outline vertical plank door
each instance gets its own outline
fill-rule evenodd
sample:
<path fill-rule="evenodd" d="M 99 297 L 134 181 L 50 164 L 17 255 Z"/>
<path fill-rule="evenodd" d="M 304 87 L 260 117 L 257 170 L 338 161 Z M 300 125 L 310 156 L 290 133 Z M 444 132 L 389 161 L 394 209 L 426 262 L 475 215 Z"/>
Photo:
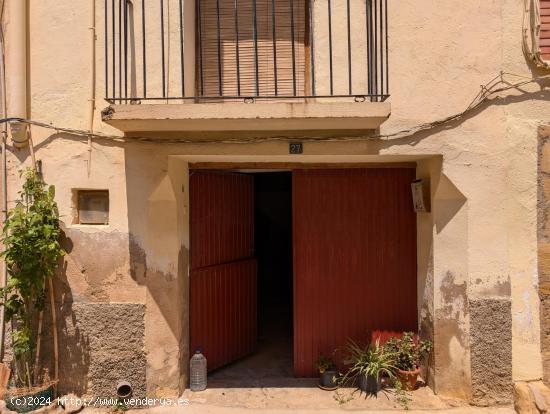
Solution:
<path fill-rule="evenodd" d="M 415 178 L 415 168 L 374 168 L 368 169 L 293 170 L 294 320 L 294 374 L 301 377 L 316 377 L 315 361 L 320 353 L 330 355 L 344 346 L 349 338 L 366 343 L 373 331 L 386 332 L 417 330 L 416 216 L 413 210 L 410 184 Z M 341 357 L 343 352 L 337 351 L 336 355 Z"/>
<path fill-rule="evenodd" d="M 254 195 L 253 176 L 234 173 L 192 171 L 190 177 L 190 207 L 191 211 L 190 230 L 191 243 L 190 256 L 190 331 L 191 353 L 199 346 L 207 358 L 209 371 L 223 366 L 254 351 L 257 337 L 257 288 L 256 261 L 254 257 Z"/>

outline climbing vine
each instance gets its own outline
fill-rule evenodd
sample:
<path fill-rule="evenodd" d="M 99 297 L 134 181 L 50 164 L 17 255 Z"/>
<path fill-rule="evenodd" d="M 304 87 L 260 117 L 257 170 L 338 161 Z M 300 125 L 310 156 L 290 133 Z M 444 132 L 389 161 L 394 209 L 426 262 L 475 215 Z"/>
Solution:
<path fill-rule="evenodd" d="M 55 274 L 60 259 L 65 253 L 59 242 L 60 234 L 58 205 L 55 201 L 55 190 L 53 186 L 48 186 L 36 171 L 29 169 L 23 173 L 24 183 L 15 207 L 9 211 L 3 230 L 1 239 L 5 249 L 2 255 L 7 266 L 8 280 L 6 287 L 0 290 L 0 304 L 5 307 L 6 321 L 12 321 L 12 343 L 15 360 L 15 378 L 18 386 L 32 386 L 34 375 L 33 359 L 35 354 L 37 330 L 36 323 L 39 313 L 44 309 L 46 294 L 46 281 Z"/>

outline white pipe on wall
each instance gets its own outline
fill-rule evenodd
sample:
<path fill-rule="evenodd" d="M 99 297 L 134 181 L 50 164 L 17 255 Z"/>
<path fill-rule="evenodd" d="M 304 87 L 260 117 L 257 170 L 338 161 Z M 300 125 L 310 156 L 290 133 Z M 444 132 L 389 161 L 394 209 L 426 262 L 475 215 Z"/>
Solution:
<path fill-rule="evenodd" d="M 91 7 L 89 28 L 90 32 L 90 68 L 91 72 L 90 81 L 88 119 L 88 130 L 93 134 L 94 125 L 94 121 L 96 90 L 96 22 L 95 15 L 96 11 L 95 0 L 90 0 L 90 7 Z M 92 136 L 91 133 L 88 137 L 88 155 L 87 170 L 88 176 L 90 176 L 91 170 L 92 146 Z"/>
<path fill-rule="evenodd" d="M 27 0 L 8 0 L 7 5 L 8 19 L 7 36 L 9 44 L 9 49 L 6 58 L 6 77 L 8 81 L 7 88 L 8 98 L 8 117 L 27 119 Z M 15 146 L 20 147 L 27 145 L 27 125 L 15 122 L 10 125 L 12 137 Z"/>
<path fill-rule="evenodd" d="M 0 143 L 1 151 L 1 160 L 0 184 L 2 187 L 2 212 L 1 210 L 2 225 L 4 225 L 7 218 L 7 199 L 8 195 L 7 190 L 7 162 L 6 151 L 7 129 L 7 123 L 3 123 L 2 128 L 2 135 Z M 4 49 L 4 37 L 3 20 L 4 14 L 5 0 L 3 0 L 0 9 L 0 34 L 0 83 L 2 114 L 2 118 L 7 118 L 7 105 L 5 68 Z M 4 361 L 5 349 L 5 309 L 2 305 L 0 308 L 0 363 Z M 5 261 L 2 260 L 0 272 L 0 288 L 4 288 L 7 283 L 7 267 Z"/>

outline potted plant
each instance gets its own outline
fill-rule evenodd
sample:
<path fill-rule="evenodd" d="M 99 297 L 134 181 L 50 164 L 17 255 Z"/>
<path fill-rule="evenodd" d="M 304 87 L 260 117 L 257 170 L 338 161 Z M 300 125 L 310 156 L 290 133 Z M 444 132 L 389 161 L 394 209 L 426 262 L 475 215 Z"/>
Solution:
<path fill-rule="evenodd" d="M 316 366 L 319 372 L 320 376 L 320 380 L 319 384 L 320 388 L 327 390 L 334 390 L 337 388 L 337 384 L 338 372 L 332 359 L 320 353 L 316 362 Z"/>
<path fill-rule="evenodd" d="M 53 306 L 53 290 L 52 278 L 64 253 L 59 241 L 60 234 L 58 207 L 54 199 L 55 193 L 53 186 L 47 186 L 36 171 L 29 169 L 24 174 L 25 181 L 18 202 L 8 213 L 1 239 L 5 249 L 2 255 L 5 261 L 9 278 L 7 285 L 0 290 L 0 305 L 4 306 L 6 320 L 11 323 L 12 328 L 11 332 L 13 355 L 11 385 L 5 397 L 9 407 L 21 412 L 36 408 L 27 404 L 13 403 L 14 397 L 22 397 L 24 401 L 34 401 L 39 399 L 23 397 L 37 396 L 52 397 L 52 388 L 58 378 L 50 380 L 48 372 L 39 368 L 40 357 L 39 353 L 43 316 L 46 298 L 46 282 L 48 282 L 50 300 Z M 55 319 L 52 317 L 52 329 L 55 330 Z"/>
<path fill-rule="evenodd" d="M 412 390 L 416 387 L 418 375 L 420 374 L 421 368 L 420 363 L 422 358 L 430 352 L 433 344 L 429 341 L 423 341 L 416 335 L 411 332 L 404 332 L 401 337 L 392 337 L 384 344 L 384 348 L 395 356 L 395 366 L 398 379 L 405 390 Z"/>
<path fill-rule="evenodd" d="M 362 346 L 353 340 L 349 340 L 346 348 L 349 356 L 343 362 L 350 367 L 346 374 L 342 377 L 341 384 L 348 382 L 353 379 L 357 382 L 359 389 L 367 393 L 376 395 L 382 385 L 381 380 L 383 376 L 393 379 L 395 367 L 394 362 L 395 356 L 381 345 L 379 338 L 373 343 L 371 343 L 366 346 Z"/>

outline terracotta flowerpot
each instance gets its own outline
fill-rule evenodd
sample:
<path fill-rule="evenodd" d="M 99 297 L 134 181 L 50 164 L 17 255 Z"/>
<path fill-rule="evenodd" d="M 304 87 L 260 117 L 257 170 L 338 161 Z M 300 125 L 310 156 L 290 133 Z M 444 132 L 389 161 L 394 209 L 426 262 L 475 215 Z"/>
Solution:
<path fill-rule="evenodd" d="M 397 375 L 404 389 L 410 391 L 414 390 L 416 388 L 417 382 L 418 377 L 421 371 L 420 367 L 417 367 L 417 369 L 412 371 L 406 371 L 398 369 L 397 371 Z"/>

